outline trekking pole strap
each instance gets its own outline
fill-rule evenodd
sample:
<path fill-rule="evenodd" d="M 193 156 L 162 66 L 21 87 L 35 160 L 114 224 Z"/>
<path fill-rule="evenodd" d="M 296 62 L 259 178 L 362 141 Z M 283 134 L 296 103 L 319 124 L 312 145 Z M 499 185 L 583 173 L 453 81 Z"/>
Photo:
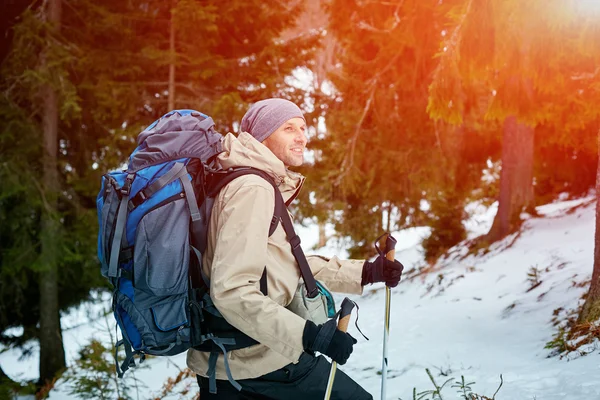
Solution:
<path fill-rule="evenodd" d="M 346 332 L 348 327 L 351 315 L 353 309 L 356 305 L 356 303 L 346 297 L 341 304 L 339 313 L 340 313 L 338 325 L 337 329 L 342 330 L 340 331 Z"/>

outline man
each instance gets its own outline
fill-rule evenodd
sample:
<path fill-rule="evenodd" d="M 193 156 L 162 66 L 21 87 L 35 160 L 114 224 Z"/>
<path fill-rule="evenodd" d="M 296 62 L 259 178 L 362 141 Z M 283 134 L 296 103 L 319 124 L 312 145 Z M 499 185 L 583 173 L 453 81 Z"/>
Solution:
<path fill-rule="evenodd" d="M 315 357 L 313 352 L 321 352 L 343 365 L 348 359 L 356 341 L 351 335 L 336 329 L 325 335 L 321 325 L 305 320 L 287 309 L 295 293 L 301 274 L 281 223 L 270 237 L 269 232 L 275 204 L 275 188 L 264 179 L 255 175 L 245 175 L 234 180 L 222 189 L 215 200 L 208 232 L 208 242 L 203 261 L 204 272 L 210 277 L 210 293 L 215 306 L 229 323 L 260 343 L 253 346 L 228 352 L 228 362 L 233 377 L 243 388 L 239 391 L 228 381 L 222 354 L 216 361 L 217 395 L 209 393 L 209 381 L 206 377 L 210 354 L 192 349 L 188 353 L 187 364 L 198 376 L 201 399 L 310 399 L 323 398 L 331 365 L 323 356 Z M 305 120 L 301 111 L 295 104 L 283 99 L 267 99 L 254 104 L 242 118 L 240 136 L 226 135 L 223 143 L 224 151 L 217 157 L 221 168 L 249 166 L 265 171 L 272 177 L 287 204 L 297 196 L 305 179 L 287 168 L 301 166 L 307 142 Z M 380 257 L 374 262 L 308 256 L 308 261 L 315 278 L 337 292 L 361 294 L 363 285 L 375 282 L 385 282 L 390 286 L 398 285 L 403 267 L 398 261 L 392 262 Z M 338 369 L 331 399 L 372 399 L 371 395 Z M 266 268 L 268 295 L 261 293 L 259 282 Z"/>

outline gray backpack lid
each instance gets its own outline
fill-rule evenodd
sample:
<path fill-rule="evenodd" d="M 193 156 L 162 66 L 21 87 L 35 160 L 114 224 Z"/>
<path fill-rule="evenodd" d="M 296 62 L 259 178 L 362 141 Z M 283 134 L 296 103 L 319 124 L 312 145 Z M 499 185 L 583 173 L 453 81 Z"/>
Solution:
<path fill-rule="evenodd" d="M 132 173 L 146 167 L 170 160 L 174 160 L 187 157 L 206 160 L 222 151 L 222 136 L 214 128 L 214 121 L 200 112 L 186 110 L 168 113 L 139 134 L 138 139 L 138 148 L 131 156 L 128 168 L 128 172 Z"/>

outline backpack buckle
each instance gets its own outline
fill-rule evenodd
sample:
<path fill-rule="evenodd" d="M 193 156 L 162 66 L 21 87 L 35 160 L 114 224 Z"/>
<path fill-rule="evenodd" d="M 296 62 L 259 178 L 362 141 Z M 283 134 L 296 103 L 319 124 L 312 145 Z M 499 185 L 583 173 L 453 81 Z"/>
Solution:
<path fill-rule="evenodd" d="M 301 241 L 300 237 L 297 235 L 288 240 L 294 250 L 300 247 Z"/>
<path fill-rule="evenodd" d="M 125 196 L 129 196 L 131 187 L 131 185 L 135 177 L 135 174 L 128 174 L 126 178 L 125 182 L 122 188 L 119 190 L 122 195 Z"/>
<path fill-rule="evenodd" d="M 269 236 L 270 236 L 273 234 L 277 227 L 279 223 L 280 219 L 280 217 L 276 215 L 274 215 L 270 223 Z"/>

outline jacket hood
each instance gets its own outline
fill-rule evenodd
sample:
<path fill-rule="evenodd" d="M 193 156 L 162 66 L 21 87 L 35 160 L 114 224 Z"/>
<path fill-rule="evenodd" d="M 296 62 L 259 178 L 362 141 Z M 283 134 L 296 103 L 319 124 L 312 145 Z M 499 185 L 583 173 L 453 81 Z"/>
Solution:
<path fill-rule="evenodd" d="M 257 140 L 247 132 L 241 132 L 238 137 L 229 132 L 223 139 L 223 152 L 217 157 L 220 167 L 224 169 L 243 166 L 256 168 L 268 173 L 272 177 L 279 188 L 284 198 L 288 204 L 297 196 L 304 182 L 305 178 L 299 173 L 290 170 L 285 167 L 284 163 L 273 154 L 271 150 Z"/>

